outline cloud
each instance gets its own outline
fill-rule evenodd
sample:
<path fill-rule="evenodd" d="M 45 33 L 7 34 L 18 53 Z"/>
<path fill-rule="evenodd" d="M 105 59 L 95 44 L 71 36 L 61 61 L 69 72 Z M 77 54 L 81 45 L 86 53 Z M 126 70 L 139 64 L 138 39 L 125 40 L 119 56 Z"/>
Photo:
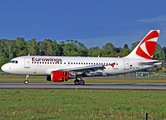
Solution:
<path fill-rule="evenodd" d="M 166 22 L 166 16 L 164 15 L 162 16 L 156 17 L 144 19 L 138 20 L 138 22 L 149 23 L 162 23 Z"/>

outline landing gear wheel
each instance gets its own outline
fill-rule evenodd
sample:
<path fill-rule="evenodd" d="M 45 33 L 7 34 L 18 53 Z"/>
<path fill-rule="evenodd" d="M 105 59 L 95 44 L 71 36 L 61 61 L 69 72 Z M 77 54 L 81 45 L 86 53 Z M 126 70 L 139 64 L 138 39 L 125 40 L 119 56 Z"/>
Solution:
<path fill-rule="evenodd" d="M 75 80 L 74 83 L 75 85 L 79 85 L 79 80 Z"/>
<path fill-rule="evenodd" d="M 76 76 L 76 78 L 74 82 L 75 85 L 84 85 L 86 83 L 84 82 L 86 81 L 82 80 L 82 76 L 80 75 L 81 76 Z M 81 80 L 76 79 L 79 78 Z"/>
<path fill-rule="evenodd" d="M 26 78 L 24 82 L 26 85 L 30 82 L 28 80 L 29 76 L 30 75 L 26 75 Z"/>
<path fill-rule="evenodd" d="M 26 80 L 23 82 L 27 85 L 29 82 L 30 81 Z"/>
<path fill-rule="evenodd" d="M 84 80 L 80 80 L 79 83 L 79 85 L 84 85 L 85 83 L 85 81 Z"/>

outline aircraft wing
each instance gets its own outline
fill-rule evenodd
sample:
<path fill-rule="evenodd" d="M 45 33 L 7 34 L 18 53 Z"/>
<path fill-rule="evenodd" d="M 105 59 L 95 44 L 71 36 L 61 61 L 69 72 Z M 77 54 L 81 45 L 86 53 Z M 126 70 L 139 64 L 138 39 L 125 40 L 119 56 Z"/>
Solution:
<path fill-rule="evenodd" d="M 51 74 L 52 71 L 67 71 L 71 73 L 72 74 L 76 75 L 80 74 L 84 74 L 92 72 L 99 70 L 101 70 L 105 69 L 104 65 L 92 65 L 88 66 L 79 67 L 67 68 L 63 68 L 65 69 L 59 68 L 54 69 L 56 68 L 49 68 L 46 72 L 47 74 Z"/>

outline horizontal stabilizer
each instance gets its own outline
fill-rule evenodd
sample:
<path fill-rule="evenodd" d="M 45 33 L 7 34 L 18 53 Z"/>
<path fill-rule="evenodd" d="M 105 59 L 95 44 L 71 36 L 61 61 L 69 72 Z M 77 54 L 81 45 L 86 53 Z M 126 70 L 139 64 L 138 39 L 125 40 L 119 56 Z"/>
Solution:
<path fill-rule="evenodd" d="M 146 63 L 146 61 L 138 63 L 139 65 L 144 66 L 150 65 L 151 66 L 157 66 L 162 64 L 162 61 L 156 60 L 154 61 L 147 61 Z"/>

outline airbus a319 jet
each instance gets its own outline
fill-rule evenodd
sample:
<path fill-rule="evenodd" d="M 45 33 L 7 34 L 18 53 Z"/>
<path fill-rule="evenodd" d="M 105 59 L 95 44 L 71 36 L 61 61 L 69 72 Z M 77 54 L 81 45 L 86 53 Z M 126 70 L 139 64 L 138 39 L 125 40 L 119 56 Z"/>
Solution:
<path fill-rule="evenodd" d="M 26 79 L 24 83 L 27 84 L 29 83 L 28 79 L 30 74 L 31 75 L 46 76 L 46 80 L 48 81 L 57 82 L 62 82 L 67 81 L 70 79 L 75 79 L 74 84 L 77 85 L 85 85 L 85 81 L 81 78 L 85 77 L 100 76 L 110 76 L 114 75 L 127 73 L 145 69 L 157 66 L 161 64 L 162 62 L 158 60 L 152 60 L 155 49 L 157 42 L 160 30 L 150 30 L 149 32 L 143 39 L 128 56 L 120 58 L 119 56 L 118 58 L 112 57 L 76 57 L 54 56 L 25 56 L 13 58 L 9 63 L 4 64 L 1 68 L 4 72 L 13 74 L 17 74 L 26 75 Z"/>

